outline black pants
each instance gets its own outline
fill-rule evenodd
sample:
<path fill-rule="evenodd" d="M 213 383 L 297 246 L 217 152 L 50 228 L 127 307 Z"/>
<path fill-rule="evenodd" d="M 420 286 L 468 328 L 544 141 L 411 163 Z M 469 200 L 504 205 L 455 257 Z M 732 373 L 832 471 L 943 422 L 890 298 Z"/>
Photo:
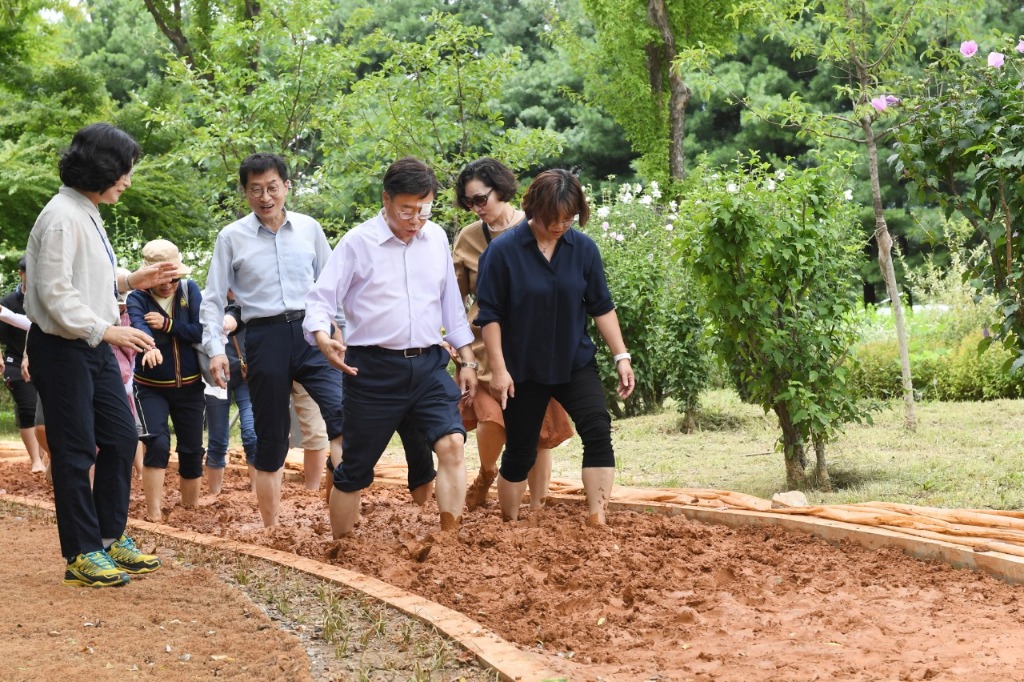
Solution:
<path fill-rule="evenodd" d="M 16 424 L 19 429 L 32 428 L 35 424 L 37 393 L 34 385 L 21 379 L 20 374 L 20 364 L 5 365 L 5 383 L 11 394 L 15 404 L 15 412 Z"/>
<path fill-rule="evenodd" d="M 610 430 L 610 417 L 604 392 L 595 363 L 591 363 L 572 372 L 569 383 L 553 385 L 524 381 L 515 383 L 515 397 L 508 400 L 503 414 L 506 434 L 506 444 L 501 463 L 500 472 L 503 478 L 511 483 L 525 480 L 536 459 L 538 442 L 545 412 L 550 399 L 555 398 L 569 414 L 583 443 L 583 467 L 613 467 L 615 463 Z"/>
<path fill-rule="evenodd" d="M 203 445 L 205 408 L 204 384 L 199 381 L 180 387 L 157 388 L 136 383 L 137 396 L 150 434 L 142 439 L 146 446 L 144 457 L 144 467 L 167 468 L 170 452 L 170 430 L 168 424 L 168 416 L 173 424 L 179 465 L 179 475 L 184 479 L 201 478 L 203 470 L 202 463 L 205 452 Z"/>
<path fill-rule="evenodd" d="M 70 340 L 44 333 L 33 325 L 28 336 L 32 354 L 32 374 L 45 413 L 50 416 L 46 426 L 51 457 L 56 515 L 62 555 L 69 559 L 79 554 L 103 549 L 102 538 L 118 538 L 124 532 L 128 513 L 132 463 L 137 443 L 137 433 L 116 360 L 109 345 L 101 342 L 95 349 L 82 340 Z M 90 488 L 89 469 L 95 463 L 94 483 Z"/>

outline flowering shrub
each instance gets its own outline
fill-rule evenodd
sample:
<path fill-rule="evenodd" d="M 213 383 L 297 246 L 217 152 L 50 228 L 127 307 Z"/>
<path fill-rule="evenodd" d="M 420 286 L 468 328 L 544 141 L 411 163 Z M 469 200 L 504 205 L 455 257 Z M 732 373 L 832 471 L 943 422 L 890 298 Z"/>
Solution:
<path fill-rule="evenodd" d="M 788 483 L 793 488 L 805 484 L 805 447 L 813 444 L 817 454 L 816 483 L 823 488 L 829 486 L 824 456 L 825 445 L 846 422 L 866 420 L 870 413 L 856 401 L 847 386 L 847 357 L 859 334 L 853 313 L 858 307 L 856 272 L 862 245 L 856 225 L 856 206 L 846 199 L 843 174 L 847 166 L 843 161 L 830 159 L 816 169 L 773 171 L 755 156 L 738 169 L 707 175 L 697 170 L 700 185 L 679 209 L 689 225 L 678 245 L 703 290 L 704 312 L 714 325 L 718 353 L 729 366 L 741 395 L 777 415 L 782 433 L 780 441 L 785 457 Z"/>
<path fill-rule="evenodd" d="M 667 397 L 673 398 L 679 410 L 692 418 L 701 391 L 708 385 L 709 359 L 703 345 L 703 327 L 693 300 L 693 287 L 686 270 L 677 266 L 671 248 L 678 219 L 675 202 L 665 205 L 660 203 L 661 194 L 656 182 L 648 186 L 622 184 L 616 197 L 603 196 L 585 230 L 599 245 L 623 335 L 632 355 L 637 377 L 637 387 L 632 397 L 620 409 L 615 398 L 616 376 L 613 363 L 606 346 L 601 351 L 605 356 L 599 362 L 610 403 L 620 416 L 648 413 L 658 410 Z"/>
<path fill-rule="evenodd" d="M 909 181 L 908 189 L 924 202 L 939 202 L 949 214 L 957 210 L 973 225 L 978 242 L 986 245 L 982 257 L 971 262 L 971 280 L 977 291 L 996 296 L 999 319 L 992 325 L 992 332 L 1012 353 L 1012 368 L 1024 366 L 1024 271 L 1019 267 L 1024 248 L 1024 185 L 1019 180 L 1024 174 L 1024 109 L 1021 105 L 1021 83 L 1024 76 L 1024 39 L 1015 45 L 1008 39 L 1003 52 L 992 50 L 985 61 L 976 57 L 979 48 L 975 41 L 965 41 L 958 52 L 947 50 L 937 53 L 919 96 L 906 101 L 912 115 L 897 130 L 897 154 L 893 157 L 897 170 Z M 986 349 L 993 339 L 985 336 L 980 347 Z"/>

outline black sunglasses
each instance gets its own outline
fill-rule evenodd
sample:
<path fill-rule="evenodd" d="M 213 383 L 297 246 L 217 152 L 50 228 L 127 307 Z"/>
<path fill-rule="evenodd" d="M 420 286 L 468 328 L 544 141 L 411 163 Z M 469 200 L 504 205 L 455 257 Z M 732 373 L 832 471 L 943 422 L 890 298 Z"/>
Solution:
<path fill-rule="evenodd" d="M 488 202 L 490 195 L 494 192 L 494 187 L 485 194 L 480 194 L 470 197 L 468 196 L 463 198 L 463 204 L 466 209 L 469 209 L 473 206 L 482 207 Z"/>

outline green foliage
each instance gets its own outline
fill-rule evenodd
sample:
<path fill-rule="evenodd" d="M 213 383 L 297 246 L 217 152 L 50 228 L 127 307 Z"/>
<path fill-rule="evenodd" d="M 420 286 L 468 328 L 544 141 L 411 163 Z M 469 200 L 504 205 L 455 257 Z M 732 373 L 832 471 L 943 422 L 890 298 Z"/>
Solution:
<path fill-rule="evenodd" d="M 74 39 L 74 51 L 79 55 L 82 66 L 103 79 L 106 90 L 114 100 L 123 103 L 131 99 L 131 94 L 152 79 L 159 79 L 163 58 L 160 49 L 153 49 L 153 45 L 160 45 L 164 42 L 143 2 L 122 2 L 118 0 L 91 0 L 83 7 L 89 16 L 64 16 Z"/>
<path fill-rule="evenodd" d="M 641 177 L 666 182 L 669 177 L 670 124 L 669 70 L 684 68 L 667 60 L 665 40 L 650 20 L 648 0 L 581 0 L 581 4 L 596 28 L 595 43 L 588 44 L 575 35 L 570 27 L 564 27 L 558 38 L 575 47 L 568 55 L 577 71 L 583 74 L 587 99 L 610 114 L 623 129 L 634 150 L 641 156 L 637 164 Z M 737 2 L 732 0 L 709 3 L 699 0 L 677 0 L 663 3 L 677 52 L 690 48 L 713 51 L 730 47 L 738 34 L 739 20 L 732 13 Z"/>
<path fill-rule="evenodd" d="M 635 392 L 625 403 L 618 417 L 658 412 L 666 398 L 672 398 L 679 410 L 692 416 L 700 394 L 708 385 L 710 366 L 702 321 L 696 312 L 694 287 L 688 272 L 676 264 L 671 246 L 678 217 L 675 201 L 667 205 L 656 203 L 662 195 L 655 181 L 646 189 L 638 185 L 622 185 L 615 200 L 607 193 L 585 229 L 599 245 L 620 326 L 633 360 L 637 381 Z M 609 403 L 618 412 L 615 364 L 607 347 L 601 346 L 599 364 Z"/>
<path fill-rule="evenodd" d="M 1007 373 L 1004 366 L 1013 356 L 1006 348 L 994 345 L 979 353 L 978 346 L 983 337 L 983 331 L 975 331 L 950 348 L 916 348 L 911 355 L 911 363 L 915 367 L 914 380 L 915 392 L 920 399 L 932 401 L 971 401 L 1021 397 L 1024 393 L 1024 375 Z M 859 344 L 852 355 L 858 360 L 850 369 L 850 387 L 860 397 L 886 400 L 899 397 L 903 391 L 897 350 L 891 341 L 876 341 Z"/>
<path fill-rule="evenodd" d="M 716 328 L 716 348 L 732 370 L 741 395 L 778 415 L 790 483 L 802 484 L 803 445 L 828 443 L 847 422 L 865 420 L 870 413 L 857 403 L 848 386 L 846 360 L 858 334 L 852 314 L 857 305 L 851 274 L 862 246 L 853 229 L 854 205 L 843 197 L 849 158 L 825 159 L 820 167 L 799 171 L 793 169 L 770 172 L 770 165 L 753 156 L 738 169 L 703 174 L 679 210 L 687 219 L 687 229 L 680 244 L 682 257 L 690 262 L 696 279 L 704 291 L 703 310 Z"/>
<path fill-rule="evenodd" d="M 392 160 L 413 154 L 431 166 L 438 175 L 443 197 L 437 208 L 438 220 L 457 229 L 459 216 L 453 205 L 453 185 L 458 172 L 468 161 L 483 155 L 493 156 L 517 171 L 561 150 L 561 137 L 552 130 L 522 127 L 506 129 L 495 104 L 503 86 L 522 59 L 518 47 L 490 53 L 481 52 L 480 43 L 486 34 L 482 28 L 464 25 L 454 16 L 436 11 L 423 20 L 429 31 L 423 42 L 403 42 L 379 30 L 369 37 L 363 49 L 391 55 L 377 69 L 366 75 L 333 101 L 330 112 L 323 117 L 325 144 L 324 165 L 317 176 L 325 191 L 340 191 L 356 204 L 369 207 L 379 206 L 379 179 Z"/>
<path fill-rule="evenodd" d="M 936 201 L 949 213 L 957 211 L 969 221 L 986 247 L 983 256 L 972 261 L 972 283 L 979 292 L 994 294 L 1000 313 L 991 330 L 1013 353 L 1012 367 L 1016 369 L 1024 365 L 1024 274 L 1020 254 L 1024 252 L 1024 154 L 1024 114 L 1020 104 L 1024 57 L 1015 49 L 1015 39 L 994 41 L 971 58 L 952 50 L 938 51 L 929 67 L 929 77 L 919 95 L 908 103 L 915 115 L 898 128 L 895 167 L 910 181 L 909 188 L 921 201 Z M 1005 54 L 1006 64 L 1002 68 L 989 66 L 984 54 L 988 49 Z M 992 342 L 986 338 L 981 347 Z"/>
<path fill-rule="evenodd" d="M 220 208 L 219 223 L 245 210 L 242 198 L 236 191 L 238 166 L 246 156 L 256 151 L 270 151 L 284 155 L 292 166 L 295 208 L 303 209 L 303 196 L 313 196 L 317 188 L 312 174 L 319 165 L 321 136 L 317 120 L 327 115 L 336 93 L 347 88 L 355 76 L 353 70 L 360 60 L 358 49 L 347 46 L 347 40 L 337 44 L 325 33 L 329 4 L 324 1 L 298 3 L 285 2 L 265 3 L 257 20 L 234 21 L 223 16 L 208 35 L 209 47 L 198 67 L 183 59 L 171 58 L 168 63 L 168 78 L 177 88 L 177 98 L 162 102 L 149 113 L 151 124 L 171 129 L 186 143 L 176 149 L 176 156 L 200 169 L 208 179 L 198 188 L 207 204 Z"/>
<path fill-rule="evenodd" d="M 990 298 L 977 296 L 967 280 L 969 252 L 965 245 L 971 227 L 964 218 L 945 222 L 941 229 L 942 238 L 950 245 L 949 264 L 939 265 L 934 257 L 929 257 L 923 266 L 908 274 L 918 305 L 909 310 L 906 320 L 910 342 L 909 351 L 914 373 L 914 387 L 917 395 L 924 400 L 983 400 L 1019 396 L 1024 385 L 1024 375 L 1012 375 L 1003 367 L 1013 354 L 998 345 L 979 353 L 978 346 L 995 319 L 995 306 Z M 862 317 L 862 339 L 853 352 L 860 364 L 851 367 L 851 384 L 859 396 L 885 400 L 898 396 L 901 390 L 901 376 L 895 344 L 895 330 L 889 308 L 868 310 Z"/>

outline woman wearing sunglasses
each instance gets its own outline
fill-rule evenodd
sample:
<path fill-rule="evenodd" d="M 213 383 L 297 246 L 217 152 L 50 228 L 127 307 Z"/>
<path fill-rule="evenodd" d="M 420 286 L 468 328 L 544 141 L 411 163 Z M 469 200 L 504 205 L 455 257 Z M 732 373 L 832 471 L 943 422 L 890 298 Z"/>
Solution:
<path fill-rule="evenodd" d="M 493 240 L 525 220 L 525 214 L 510 203 L 516 194 L 517 182 L 511 170 L 496 160 L 486 157 L 471 162 L 460 173 L 456 182 L 456 198 L 459 205 L 475 213 L 479 219 L 459 232 L 454 243 L 453 261 L 461 293 L 470 304 L 466 317 L 472 322 L 478 311 L 476 300 L 479 263 L 481 256 Z M 489 392 L 491 373 L 479 327 L 473 325 L 474 339 L 472 346 L 478 363 L 479 388 L 474 399 L 463 398 L 459 406 L 466 431 L 476 429 L 480 466 L 479 474 L 467 491 L 467 508 L 471 511 L 485 502 L 488 492 L 498 473 L 497 461 L 506 440 L 504 420 L 501 407 Z M 551 449 L 571 437 L 573 430 L 565 410 L 552 399 L 547 407 L 537 448 L 537 459 L 528 476 L 531 509 L 541 508 L 547 495 L 551 468 Z"/>
<path fill-rule="evenodd" d="M 182 278 L 191 272 L 191 268 L 183 264 L 180 250 L 170 241 L 159 239 L 144 244 L 142 255 L 146 264 L 173 263 L 177 271 L 171 282 L 130 293 L 127 298 L 127 309 L 133 327 L 153 337 L 153 347 L 137 356 L 134 379 L 148 434 L 140 437 L 145 446 L 143 462 L 143 487 L 149 521 L 163 521 L 163 485 L 170 454 L 170 433 L 167 417 L 173 422 L 179 466 L 181 505 L 190 508 L 198 502 L 202 474 L 205 398 L 198 359 L 193 345 L 203 339 L 200 320 L 201 292 L 195 281 Z"/>

